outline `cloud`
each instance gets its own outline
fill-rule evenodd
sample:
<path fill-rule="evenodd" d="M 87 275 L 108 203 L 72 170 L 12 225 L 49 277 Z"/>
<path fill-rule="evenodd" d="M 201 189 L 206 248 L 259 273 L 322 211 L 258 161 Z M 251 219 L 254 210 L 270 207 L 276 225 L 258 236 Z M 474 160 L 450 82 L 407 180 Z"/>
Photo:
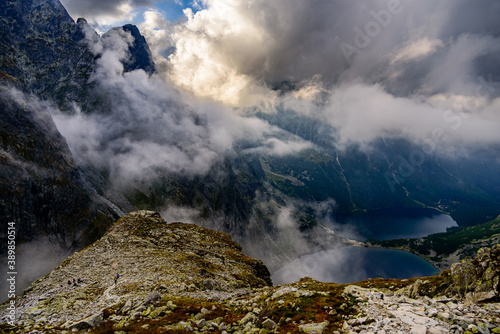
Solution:
<path fill-rule="evenodd" d="M 284 82 L 297 83 L 320 77 L 326 88 L 356 80 L 369 84 L 383 84 L 391 94 L 408 96 L 417 93 L 431 95 L 438 91 L 462 89 L 471 78 L 466 71 L 474 68 L 479 57 L 490 51 L 490 62 L 499 44 L 497 26 L 490 11 L 499 11 L 497 5 L 490 1 L 477 5 L 467 14 L 461 13 L 467 23 L 458 22 L 448 13 L 471 7 L 462 1 L 445 1 L 437 3 L 430 1 L 376 1 L 372 2 L 316 1 L 312 3 L 278 0 L 271 3 L 260 0 L 248 4 L 224 0 L 204 0 L 205 8 L 195 13 L 186 11 L 187 21 L 176 26 L 171 36 L 176 52 L 169 57 L 171 71 L 168 75 L 175 83 L 199 96 L 209 97 L 232 106 L 246 106 L 263 101 L 274 101 L 275 97 L 273 90 Z M 341 45 L 350 45 L 354 50 L 348 58 Z M 471 57 L 460 57 L 464 52 Z"/>
<path fill-rule="evenodd" d="M 16 245 L 16 267 L 18 274 L 16 277 L 16 294 L 20 295 L 24 289 L 28 288 L 30 284 L 38 278 L 48 274 L 68 256 L 68 254 L 62 254 L 54 248 L 50 238 L 44 237 L 40 237 L 35 240 L 28 242 Z M 1 295 L 0 302 L 4 302 L 7 298 L 8 294 L 8 284 L 4 283 L 9 276 L 8 274 L 7 258 L 0 259 L 0 267 L 3 273 L 0 288 Z M 74 277 L 66 277 L 63 279 L 69 279 Z"/>
<path fill-rule="evenodd" d="M 302 256 L 296 259 L 282 268 L 273 273 L 272 278 L 274 284 L 284 284 L 298 281 L 304 277 L 310 277 L 323 282 L 346 283 L 358 282 L 364 279 L 369 278 L 365 270 L 366 266 L 364 257 L 357 254 L 353 254 L 347 249 L 340 249 L 324 251 L 319 252 Z"/>
<path fill-rule="evenodd" d="M 136 178 L 146 171 L 148 175 L 159 169 L 188 175 L 203 174 L 241 141 L 248 141 L 244 153 L 282 155 L 313 148 L 312 144 L 253 116 L 254 112 L 274 113 L 281 108 L 319 121 L 331 132 L 325 136 L 341 149 L 355 143 L 365 147 L 382 138 L 403 138 L 419 144 L 432 140 L 440 149 L 496 144 L 500 141 L 497 108 L 500 89 L 495 82 L 500 80 L 497 54 L 500 49 L 499 30 L 490 12 L 500 10 L 493 2 L 487 1 L 472 8 L 464 1 L 376 1 L 368 3 L 322 0 L 306 4 L 297 0 L 278 0 L 271 3 L 259 0 L 248 3 L 226 0 L 204 0 L 197 3 L 199 11 L 185 10 L 186 21 L 173 24 L 162 18 L 162 13 L 156 10 L 146 11 L 141 28 L 151 44 L 156 61 L 161 64 L 159 74 L 149 77 L 139 71 L 123 74 L 121 60 L 127 57 L 126 49 L 131 37 L 117 30 L 101 41 L 88 41 L 100 56 L 94 77 L 111 99 L 110 110 L 101 114 L 58 117 L 58 121 L 72 131 L 64 134 L 81 159 L 108 167 L 119 180 L 126 174 Z M 456 21 L 449 13 L 456 13 L 468 7 L 467 23 Z M 357 49 L 349 60 L 341 47 L 342 42 Z M 86 124 L 86 131 L 79 131 L 76 124 Z"/>
<path fill-rule="evenodd" d="M 431 40 L 426 37 L 425 38 L 415 41 L 405 46 L 396 52 L 393 59 L 391 60 L 391 64 L 399 62 L 407 62 L 420 59 L 427 57 L 437 51 L 437 49 L 445 45 L 441 41 L 437 39 Z"/>
<path fill-rule="evenodd" d="M 293 154 L 300 151 L 311 148 L 313 147 L 312 143 L 300 141 L 285 140 L 281 140 L 277 138 L 269 138 L 263 141 L 261 146 L 252 149 L 244 150 L 243 153 L 256 153 L 261 155 L 282 156 Z"/>
<path fill-rule="evenodd" d="M 148 10 L 150 11 L 145 11 L 143 15 L 144 21 L 138 25 L 138 27 L 145 38 L 153 54 L 153 58 L 157 67 L 163 72 L 168 70 L 169 65 L 166 59 L 173 50 L 174 44 L 171 37 L 171 33 L 173 30 L 174 24 L 163 18 L 163 13 L 157 10 Z"/>
<path fill-rule="evenodd" d="M 74 19 L 82 17 L 87 19 L 92 24 L 108 26 L 112 25 L 118 22 L 133 20 L 135 5 L 150 4 L 150 1 L 142 1 L 138 2 L 129 0 L 61 0 L 62 3 L 68 12 Z"/>
<path fill-rule="evenodd" d="M 165 82 L 157 75 L 150 76 L 141 70 L 124 73 L 122 62 L 128 58 L 128 47 L 132 41 L 131 34 L 117 28 L 99 40 L 87 38 L 98 58 L 97 67 L 90 79 L 95 82 L 108 101 L 106 105 L 90 114 L 82 114 L 76 107 L 74 116 L 54 112 L 55 121 L 60 131 L 66 138 L 76 160 L 83 165 L 89 165 L 109 171 L 112 182 L 119 185 L 125 185 L 154 178 L 164 174 L 188 176 L 205 175 L 215 163 L 223 160 L 226 155 L 232 152 L 236 143 L 243 140 L 257 151 L 273 155 L 293 154 L 312 145 L 273 126 L 265 121 L 255 118 L 246 117 L 221 104 L 195 98 L 191 95 L 177 89 L 172 84 Z M 279 135 L 284 139 L 275 139 Z"/>
<path fill-rule="evenodd" d="M 333 88 L 325 98 L 325 103 L 319 105 L 311 101 L 297 100 L 291 96 L 283 98 L 283 107 L 312 118 L 318 119 L 324 124 L 329 125 L 334 136 L 332 144 L 345 148 L 352 144 L 368 147 L 379 138 L 404 138 L 420 145 L 430 140 L 434 141 L 437 147 L 436 152 L 450 150 L 454 147 L 467 147 L 492 145 L 500 143 L 500 115 L 497 110 L 500 99 L 486 95 L 488 88 L 495 89 L 486 82 L 477 80 L 475 85 L 471 85 L 470 90 L 483 92 L 485 95 L 436 94 L 431 96 L 396 97 L 388 92 L 380 85 L 370 85 L 363 83 L 347 83 Z M 435 132 L 443 133 L 436 138 Z"/>

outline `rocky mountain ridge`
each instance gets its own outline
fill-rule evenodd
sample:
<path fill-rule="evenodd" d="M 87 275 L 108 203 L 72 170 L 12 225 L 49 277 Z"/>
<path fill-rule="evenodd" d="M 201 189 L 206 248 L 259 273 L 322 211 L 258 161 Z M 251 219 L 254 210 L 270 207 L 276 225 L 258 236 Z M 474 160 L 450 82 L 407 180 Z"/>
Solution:
<path fill-rule="evenodd" d="M 454 188 L 458 184 L 469 185 L 472 180 L 447 176 L 444 186 L 419 187 L 430 183 L 425 173 L 415 172 L 412 181 L 394 191 L 387 187 L 386 173 L 396 168 L 397 160 L 391 163 L 387 152 L 394 156 L 406 156 L 413 148 L 402 142 L 387 142 L 371 156 L 357 149 L 345 153 L 338 150 L 324 125 L 280 108 L 275 115 L 253 115 L 285 131 L 288 136 L 294 135 L 316 144 L 321 149 L 305 151 L 296 156 L 271 157 L 243 155 L 225 159 L 212 167 L 208 174 L 194 177 L 163 174 L 134 189 L 110 189 L 109 170 L 99 168 L 98 163 L 77 167 L 91 189 L 126 212 L 141 208 L 162 211 L 177 207 L 194 209 L 199 218 L 196 222 L 229 233 L 241 243 L 245 241 L 251 244 L 264 239 L 259 248 L 264 251 L 252 255 L 261 258 L 267 253 L 279 254 L 267 264 L 274 270 L 303 252 L 292 250 L 294 238 L 276 246 L 274 240 L 284 240 L 276 223 L 281 213 L 291 207 L 290 219 L 302 239 L 307 239 L 309 250 L 318 245 L 316 236 L 310 233 L 324 221 L 334 221 L 338 212 L 354 212 L 361 213 L 373 208 L 397 206 L 431 206 L 444 199 L 442 206 L 458 205 L 473 213 L 474 218 L 463 220 L 466 224 L 476 221 L 478 212 L 490 215 L 496 211 L 497 194 L 488 190 L 497 189 L 493 184 L 485 193 L 483 184 L 472 192 L 467 188 Z M 99 36 L 83 19 L 73 20 L 58 0 L 8 0 L 0 4 L 0 75 L 15 80 L 18 87 L 33 94 L 43 101 L 52 100 L 63 112 L 106 113 L 114 100 L 120 100 L 121 96 L 108 92 L 90 79 L 101 54 L 90 46 L 98 44 L 118 30 L 130 37 L 127 57 L 122 62 L 124 72 L 142 69 L 148 74 L 153 73 L 155 68 L 147 42 L 134 25 L 126 25 Z M 456 175 L 469 175 L 470 169 L 498 180 L 498 169 L 480 159 L 471 159 L 482 166 L 491 166 L 484 170 L 469 165 L 445 167 Z M 34 214 L 27 221 L 25 215 L 15 214 L 10 219 L 28 224 L 40 224 Z M 429 165 L 421 168 L 435 175 L 441 175 L 444 170 L 429 159 Z M 47 210 L 57 211 L 48 200 L 40 205 Z M 322 204 L 334 203 L 329 210 L 318 209 Z M 20 206 L 32 206 L 28 196 Z M 17 207 L 4 209 L 15 213 L 23 210 Z M 12 193 L 6 192 L 1 195 L 7 202 Z M 201 126 L 207 122 L 200 119 L 194 122 Z M 57 221 L 63 231 L 64 222 Z M 467 203 L 476 203 L 472 210 Z M 449 207 L 448 214 L 457 209 Z M 245 142 L 234 145 L 245 147 Z M 469 200 L 471 196 L 481 201 Z M 267 238 L 260 238 L 263 231 Z M 171 112 L 167 106 L 163 112 Z M 457 216 L 466 216 L 462 211 Z"/>
<path fill-rule="evenodd" d="M 272 286 L 269 273 L 261 261 L 249 258 L 241 253 L 241 247 L 226 234 L 189 224 L 165 222 L 157 212 L 139 211 L 131 213 L 117 221 L 101 239 L 67 259 L 50 274 L 36 281 L 20 296 L 15 298 L 16 312 L 15 320 L 9 324 L 9 301 L 0 306 L 0 333 L 67 333 L 71 332 L 92 333 L 183 333 L 187 332 L 244 333 L 285 333 L 289 332 L 324 333 L 500 333 L 500 284 L 500 245 L 480 251 L 476 259 L 456 264 L 452 269 L 437 276 L 403 280 L 387 279 L 371 279 L 353 284 L 322 283 L 308 278 L 287 285 Z"/>

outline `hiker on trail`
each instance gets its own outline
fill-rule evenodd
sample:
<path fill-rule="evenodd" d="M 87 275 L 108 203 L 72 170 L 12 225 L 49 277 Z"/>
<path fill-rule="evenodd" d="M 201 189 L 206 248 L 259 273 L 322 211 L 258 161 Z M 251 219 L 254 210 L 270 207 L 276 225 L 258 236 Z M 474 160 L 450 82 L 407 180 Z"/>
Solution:
<path fill-rule="evenodd" d="M 119 275 L 117 272 L 115 279 L 114 280 L 116 286 L 117 282 L 117 281 L 119 277 Z"/>

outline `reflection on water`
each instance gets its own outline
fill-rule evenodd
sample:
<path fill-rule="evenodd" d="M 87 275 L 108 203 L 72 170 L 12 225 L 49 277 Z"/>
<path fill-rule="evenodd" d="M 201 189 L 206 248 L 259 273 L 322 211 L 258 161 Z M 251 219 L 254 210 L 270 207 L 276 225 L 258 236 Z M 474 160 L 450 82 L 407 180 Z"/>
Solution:
<path fill-rule="evenodd" d="M 417 256 L 404 251 L 375 248 L 346 247 L 338 249 L 325 251 L 303 256 L 297 259 L 273 274 L 272 278 L 275 285 L 294 282 L 303 277 L 310 277 L 323 282 L 346 283 L 350 283 L 376 277 L 401 279 L 415 277 L 434 275 L 438 273 L 438 270 L 425 260 Z"/>

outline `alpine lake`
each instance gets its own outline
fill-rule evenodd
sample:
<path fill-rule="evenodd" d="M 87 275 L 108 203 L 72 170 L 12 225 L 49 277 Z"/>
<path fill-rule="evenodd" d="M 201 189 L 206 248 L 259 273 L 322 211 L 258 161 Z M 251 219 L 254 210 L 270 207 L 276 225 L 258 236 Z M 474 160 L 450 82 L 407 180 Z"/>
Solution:
<path fill-rule="evenodd" d="M 351 283 L 375 277 L 401 279 L 434 275 L 440 272 L 434 266 L 422 258 L 408 252 L 392 249 L 353 247 L 343 247 L 301 256 L 274 273 L 272 277 L 274 284 L 282 284 L 292 282 L 307 276 L 323 282 Z M 416 238 L 426 236 L 434 233 L 445 232 L 448 227 L 457 226 L 456 222 L 449 216 L 433 209 L 408 209 L 396 208 L 372 211 L 364 215 L 336 217 L 337 225 L 331 227 L 340 234 L 348 238 L 360 241 L 371 239 L 386 240 L 404 238 Z"/>

